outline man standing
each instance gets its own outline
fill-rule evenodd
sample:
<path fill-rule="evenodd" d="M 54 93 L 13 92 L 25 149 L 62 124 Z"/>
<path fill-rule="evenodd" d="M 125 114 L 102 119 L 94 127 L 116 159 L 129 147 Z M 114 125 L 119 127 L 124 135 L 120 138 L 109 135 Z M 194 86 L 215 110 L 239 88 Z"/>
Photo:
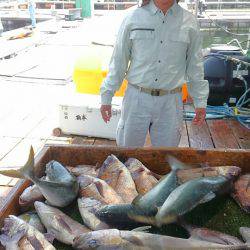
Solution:
<path fill-rule="evenodd" d="M 123 102 L 121 116 L 117 130 L 117 146 L 143 146 L 149 130 L 152 146 L 178 146 L 180 139 L 183 119 L 182 108 L 182 99 L 181 86 L 186 81 L 188 82 L 189 92 L 193 99 L 195 108 L 195 117 L 193 121 L 194 125 L 200 125 L 204 122 L 206 111 L 206 107 L 209 89 L 208 82 L 204 80 L 201 46 L 201 41 L 198 24 L 194 16 L 189 12 L 183 9 L 173 0 L 146 0 L 143 6 L 138 8 L 126 17 L 121 25 L 111 60 L 108 76 L 104 81 L 101 87 L 101 93 L 102 105 L 100 110 L 104 121 L 107 122 L 111 119 L 111 102 L 115 91 L 118 90 L 124 78 L 128 80 L 128 87 Z"/>

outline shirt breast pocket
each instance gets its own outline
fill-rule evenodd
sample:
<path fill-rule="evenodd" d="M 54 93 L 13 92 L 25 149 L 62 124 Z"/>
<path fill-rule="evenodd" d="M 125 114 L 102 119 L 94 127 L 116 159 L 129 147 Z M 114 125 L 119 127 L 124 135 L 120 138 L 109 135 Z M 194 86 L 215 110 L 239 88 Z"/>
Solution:
<path fill-rule="evenodd" d="M 153 44 L 155 37 L 155 30 L 153 29 L 148 29 L 145 28 L 141 29 L 132 29 L 130 33 L 130 38 L 132 41 L 132 58 L 135 60 L 143 61 L 147 60 L 152 59 L 153 53 Z"/>
<path fill-rule="evenodd" d="M 189 44 L 189 38 L 187 34 L 179 33 L 174 33 L 176 34 L 172 34 L 169 38 L 168 48 L 168 52 L 171 56 L 171 58 L 172 60 L 177 62 L 177 64 L 179 60 L 184 60 L 186 59 L 186 55 Z"/>

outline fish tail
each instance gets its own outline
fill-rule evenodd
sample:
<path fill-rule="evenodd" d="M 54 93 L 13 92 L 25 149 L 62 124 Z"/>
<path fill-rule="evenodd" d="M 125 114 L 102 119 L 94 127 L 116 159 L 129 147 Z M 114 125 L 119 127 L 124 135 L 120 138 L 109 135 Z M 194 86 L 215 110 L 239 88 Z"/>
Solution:
<path fill-rule="evenodd" d="M 185 169 L 191 168 L 193 167 L 189 165 L 180 161 L 176 158 L 174 156 L 168 155 L 166 157 L 166 161 L 167 161 L 172 170 Z"/>
<path fill-rule="evenodd" d="M 24 166 L 19 169 L 21 170 L 19 170 L 22 175 L 28 178 L 33 179 L 35 177 L 34 174 L 33 170 L 34 168 L 34 151 L 32 146 L 31 145 L 29 157 L 27 161 Z"/>
<path fill-rule="evenodd" d="M 0 241 L 3 247 L 4 246 L 13 246 L 17 245 L 18 247 L 18 243 L 19 241 L 25 234 L 26 233 L 25 230 L 21 230 L 23 231 L 20 231 L 13 235 L 12 237 L 4 234 L 0 235 Z"/>
<path fill-rule="evenodd" d="M 15 227 L 15 222 L 13 218 L 11 217 L 9 217 L 4 220 L 4 226 L 2 229 L 3 234 L 0 235 L 0 241 L 3 246 L 11 246 L 18 245 L 19 240 L 26 234 L 26 230 L 24 229 L 17 231 L 13 236 L 9 236 L 10 233 L 12 228 Z"/>

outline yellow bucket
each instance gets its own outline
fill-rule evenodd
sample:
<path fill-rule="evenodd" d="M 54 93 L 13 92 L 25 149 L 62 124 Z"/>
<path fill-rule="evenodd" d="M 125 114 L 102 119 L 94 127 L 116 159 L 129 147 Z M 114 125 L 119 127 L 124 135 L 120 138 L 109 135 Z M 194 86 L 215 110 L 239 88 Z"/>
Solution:
<path fill-rule="evenodd" d="M 101 84 L 107 75 L 109 62 L 112 54 L 113 48 L 111 47 L 96 46 L 94 47 L 88 47 L 84 50 L 82 54 L 77 60 L 75 64 L 73 76 L 73 80 L 76 85 L 76 91 L 79 93 L 90 94 L 94 94 L 98 95 L 100 92 L 100 88 Z M 127 86 L 127 82 L 128 81 L 124 80 L 119 90 L 115 94 L 115 96 L 124 96 L 125 91 Z M 182 90 L 183 96 L 183 100 L 186 100 L 188 95 L 187 86 L 185 83 Z"/>

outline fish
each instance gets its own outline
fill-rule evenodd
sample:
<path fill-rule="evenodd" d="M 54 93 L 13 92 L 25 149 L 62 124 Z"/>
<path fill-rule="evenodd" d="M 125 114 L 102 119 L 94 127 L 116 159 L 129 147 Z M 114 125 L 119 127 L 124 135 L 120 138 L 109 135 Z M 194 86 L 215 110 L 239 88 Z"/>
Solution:
<path fill-rule="evenodd" d="M 104 181 L 101 179 L 86 175 L 82 175 L 77 178 L 80 187 L 79 192 L 80 196 L 83 197 L 92 197 L 101 202 L 107 204 L 119 204 L 124 203 L 123 199 L 117 194 L 115 190 Z"/>
<path fill-rule="evenodd" d="M 134 199 L 132 203 L 137 209 L 135 210 L 130 210 L 133 212 L 129 212 L 129 217 L 139 222 L 147 223 L 155 225 L 154 217 L 158 211 L 158 208 L 163 205 L 165 201 L 171 193 L 171 192 L 177 188 L 179 184 L 178 185 L 177 170 L 185 168 L 190 168 L 190 166 L 183 163 L 171 155 L 167 155 L 166 159 L 171 169 L 171 172 L 163 177 L 161 179 L 152 189 L 143 196 L 139 195 Z M 137 213 L 134 212 L 137 211 Z"/>
<path fill-rule="evenodd" d="M 73 240 L 77 235 L 86 233 L 91 231 L 87 227 L 75 221 L 68 216 L 62 212 L 57 208 L 50 206 L 38 201 L 37 200 L 34 204 L 36 211 L 45 227 L 46 227 L 48 233 L 55 237 L 57 240 L 61 242 L 69 245 L 73 244 Z"/>
<path fill-rule="evenodd" d="M 46 230 L 39 217 L 35 211 L 29 211 L 27 212 L 22 214 L 17 217 L 19 218 L 26 222 L 30 225 L 32 226 L 42 233 L 46 233 Z"/>
<path fill-rule="evenodd" d="M 68 182 L 72 181 L 72 177 L 75 181 L 77 179 L 68 171 L 66 167 L 65 167 L 60 163 L 54 160 L 53 160 L 46 164 L 45 173 L 46 177 L 45 179 L 50 181 L 61 182 Z"/>
<path fill-rule="evenodd" d="M 35 228 L 26 222 L 19 218 L 13 215 L 9 215 L 4 221 L 4 226 L 2 230 L 2 234 L 0 236 L 0 241 L 3 246 L 5 246 L 5 250 L 27 250 L 31 249 L 48 250 L 55 250 L 55 249 L 51 243 L 46 239 L 44 235 Z"/>
<path fill-rule="evenodd" d="M 45 199 L 42 193 L 39 188 L 35 185 L 30 185 L 32 186 L 27 187 L 20 196 L 19 199 L 19 205 L 21 206 L 22 210 L 27 210 L 32 207 L 35 201 L 44 201 Z"/>
<path fill-rule="evenodd" d="M 227 192 L 231 185 L 229 179 L 224 176 L 220 176 L 216 177 L 204 177 L 191 180 L 181 185 L 174 190 L 168 197 L 165 201 L 163 205 L 159 208 L 155 218 L 150 218 L 154 221 L 155 220 L 156 225 L 160 227 L 161 225 L 176 222 L 179 217 L 187 213 L 200 204 L 205 203 L 215 198 L 217 194 L 221 194 Z"/>
<path fill-rule="evenodd" d="M 130 231 L 114 229 L 110 229 L 104 230 L 95 231 L 77 236 L 74 240 L 73 247 L 76 249 L 86 250 L 89 249 L 113 249 L 117 250 L 124 249 L 134 250 L 140 249 L 161 250 L 190 249 L 204 249 L 208 250 L 215 249 L 217 250 L 222 249 L 242 249 L 240 250 L 246 249 L 246 243 L 239 246 L 231 246 L 219 244 L 193 239 L 185 239 L 162 235 L 148 233 L 135 231 Z"/>
<path fill-rule="evenodd" d="M 137 222 L 129 217 L 129 214 L 136 213 L 138 211 L 134 211 L 135 207 L 131 204 L 115 204 L 113 205 L 106 205 L 97 210 L 95 214 L 103 221 L 110 225 L 118 226 L 120 229 L 120 227 L 124 227 L 138 225 L 138 222 Z"/>
<path fill-rule="evenodd" d="M 188 224 L 182 222 L 181 225 L 182 226 L 187 230 L 190 235 L 191 238 L 194 239 L 207 241 L 219 244 L 226 245 L 243 245 L 244 243 L 236 237 L 216 231 L 208 229 L 209 228 L 200 228 L 192 225 L 188 225 Z"/>
<path fill-rule="evenodd" d="M 238 204 L 246 213 L 250 213 L 250 174 L 244 174 L 246 175 L 241 175 L 238 179 L 234 184 L 234 190 L 231 194 L 231 195 Z"/>
<path fill-rule="evenodd" d="M 215 167 L 202 167 L 191 169 L 182 169 L 177 172 L 177 176 L 179 184 L 182 184 L 192 179 L 204 177 L 221 176 L 219 175 L 225 176 L 233 180 L 234 180 L 240 175 L 241 171 L 242 170 L 238 167 L 234 166 L 219 166 Z"/>
<path fill-rule="evenodd" d="M 89 175 L 95 177 L 99 176 L 98 175 L 99 169 L 98 170 L 97 166 L 87 165 L 78 165 L 74 167 L 66 166 L 66 167 L 71 173 L 77 177 L 81 175 Z"/>
<path fill-rule="evenodd" d="M 112 155 L 110 155 L 105 161 L 100 168 L 98 176 L 98 178 L 102 179 L 108 183 L 118 194 L 124 201 L 126 203 L 131 203 L 136 196 L 138 195 L 135 184 L 129 171 L 125 165 L 121 162 L 119 160 L 116 156 Z"/>
<path fill-rule="evenodd" d="M 125 163 L 124 165 L 128 168 L 135 183 L 137 191 L 139 194 L 143 195 L 152 189 L 158 182 L 153 173 L 147 168 L 138 160 L 134 158 L 129 158 Z"/>
<path fill-rule="evenodd" d="M 240 228 L 239 230 L 241 235 L 243 239 L 247 244 L 249 247 L 250 250 L 250 228 L 248 227 L 240 227 Z"/>
<path fill-rule="evenodd" d="M 78 193 L 79 187 L 76 177 L 69 173 L 62 165 L 57 163 L 53 161 L 46 165 L 46 177 L 37 178 L 34 173 L 34 152 L 32 147 L 31 147 L 29 156 L 28 160 L 24 166 L 19 170 L 24 176 L 32 181 L 40 190 L 43 195 L 46 199 L 49 204 L 55 206 L 60 207 L 64 207 L 72 203 L 75 199 Z"/>
<path fill-rule="evenodd" d="M 96 230 L 107 229 L 111 228 L 106 223 L 101 221 L 95 214 L 97 210 L 103 206 L 103 205 L 104 204 L 99 201 L 92 198 L 79 198 L 78 201 L 78 207 L 83 221 L 85 225 L 89 227 L 92 230 Z"/>

